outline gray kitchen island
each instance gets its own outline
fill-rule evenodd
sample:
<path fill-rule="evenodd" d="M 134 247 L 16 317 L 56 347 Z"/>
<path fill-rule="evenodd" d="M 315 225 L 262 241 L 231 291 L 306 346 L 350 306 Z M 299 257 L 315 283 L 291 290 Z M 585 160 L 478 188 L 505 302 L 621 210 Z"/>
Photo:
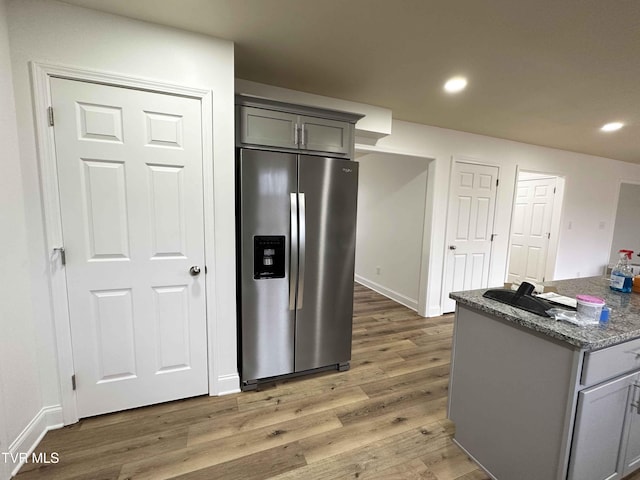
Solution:
<path fill-rule="evenodd" d="M 621 479 L 640 467 L 640 294 L 612 292 L 607 278 L 594 277 L 545 283 L 562 295 L 573 297 L 579 293 L 603 297 L 612 311 L 608 323 L 587 327 L 582 327 L 544 317 L 483 297 L 484 290 L 454 292 L 449 296 L 457 302 L 453 340 L 448 415 L 456 427 L 454 441 L 494 478 L 500 480 L 586 480 Z"/>

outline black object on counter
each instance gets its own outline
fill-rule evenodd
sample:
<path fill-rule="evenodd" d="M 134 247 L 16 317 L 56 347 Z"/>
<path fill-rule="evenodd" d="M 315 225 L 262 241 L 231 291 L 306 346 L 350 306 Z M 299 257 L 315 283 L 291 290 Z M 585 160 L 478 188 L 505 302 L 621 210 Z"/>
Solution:
<path fill-rule="evenodd" d="M 535 286 L 527 282 L 522 282 L 517 291 L 510 290 L 505 288 L 488 290 L 482 296 L 491 299 L 542 316 L 548 317 L 546 311 L 555 307 L 552 303 L 546 300 L 532 296 Z"/>

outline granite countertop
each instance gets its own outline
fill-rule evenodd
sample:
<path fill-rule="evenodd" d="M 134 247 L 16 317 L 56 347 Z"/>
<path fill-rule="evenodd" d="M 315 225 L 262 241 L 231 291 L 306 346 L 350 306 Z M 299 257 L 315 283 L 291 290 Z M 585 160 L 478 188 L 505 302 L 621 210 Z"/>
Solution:
<path fill-rule="evenodd" d="M 609 288 L 609 280 L 605 277 L 591 277 L 550 282 L 545 282 L 544 285 L 553 287 L 559 294 L 571 297 L 581 294 L 593 295 L 603 298 L 611 311 L 608 323 L 584 327 L 540 316 L 481 296 L 487 289 L 451 293 L 450 297 L 461 304 L 469 306 L 570 344 L 581 349 L 592 350 L 603 348 L 640 337 L 640 293 L 621 293 L 613 291 Z"/>

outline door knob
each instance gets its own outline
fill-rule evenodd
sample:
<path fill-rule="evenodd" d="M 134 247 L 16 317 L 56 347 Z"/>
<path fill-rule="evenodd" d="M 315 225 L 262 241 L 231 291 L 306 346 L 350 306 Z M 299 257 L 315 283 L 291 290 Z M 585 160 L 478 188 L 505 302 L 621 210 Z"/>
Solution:
<path fill-rule="evenodd" d="M 199 275 L 201 271 L 199 267 L 197 266 L 192 266 L 189 271 L 189 272 L 191 276 L 195 276 Z"/>
<path fill-rule="evenodd" d="M 456 250 L 457 247 L 454 245 L 450 245 L 448 248 L 451 250 Z"/>

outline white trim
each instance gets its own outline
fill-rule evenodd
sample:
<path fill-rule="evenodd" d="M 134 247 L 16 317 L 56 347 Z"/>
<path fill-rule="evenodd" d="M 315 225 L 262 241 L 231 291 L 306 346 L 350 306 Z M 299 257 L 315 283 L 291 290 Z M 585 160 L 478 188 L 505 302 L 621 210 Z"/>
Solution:
<path fill-rule="evenodd" d="M 240 378 L 238 374 L 234 374 L 222 375 L 217 378 L 217 385 L 218 387 L 217 394 L 221 396 L 235 393 L 239 393 L 241 391 L 239 387 L 240 383 Z"/>
<path fill-rule="evenodd" d="M 418 301 L 381 285 L 365 278 L 359 275 L 355 275 L 355 281 L 373 290 L 382 295 L 415 311 L 417 311 L 418 305 Z"/>
<path fill-rule="evenodd" d="M 423 223 L 419 273 L 418 286 L 418 291 L 417 314 L 427 317 L 434 316 L 441 314 L 431 315 L 433 309 L 429 307 L 428 302 L 430 270 L 433 266 L 432 244 L 432 233 L 434 202 L 434 196 L 432 193 L 435 188 L 435 171 L 436 165 L 435 158 L 428 159 L 427 170 L 427 176 L 425 188 Z"/>
<path fill-rule="evenodd" d="M 43 407 L 18 436 L 14 442 L 9 447 L 8 451 L 14 458 L 18 458 L 20 453 L 29 455 L 33 452 L 48 431 L 63 427 L 63 412 L 61 406 L 50 406 Z M 12 474 L 15 476 L 24 463 L 24 455 L 23 458 L 17 462 L 11 464 L 9 468 L 13 467 Z"/>
<path fill-rule="evenodd" d="M 30 62 L 31 72 L 38 157 L 45 226 L 45 241 L 47 250 L 54 325 L 58 357 L 59 382 L 61 397 L 63 424 L 68 425 L 78 421 L 76 395 L 72 388 L 70 379 L 74 372 L 67 294 L 66 276 L 57 256 L 52 254 L 54 248 L 62 245 L 62 231 L 55 149 L 54 131 L 49 126 L 46 112 L 51 103 L 51 92 L 50 81 L 52 77 L 69 79 L 194 98 L 201 102 L 203 161 L 204 215 L 205 219 L 205 256 L 213 274 L 215 270 L 213 183 L 212 90 L 186 87 L 140 78 L 67 66 Z M 216 328 L 218 320 L 215 307 L 215 287 L 212 275 L 206 283 L 207 300 L 209 391 L 215 393 L 218 389 L 218 379 L 215 373 L 217 362 L 215 356 Z"/>

